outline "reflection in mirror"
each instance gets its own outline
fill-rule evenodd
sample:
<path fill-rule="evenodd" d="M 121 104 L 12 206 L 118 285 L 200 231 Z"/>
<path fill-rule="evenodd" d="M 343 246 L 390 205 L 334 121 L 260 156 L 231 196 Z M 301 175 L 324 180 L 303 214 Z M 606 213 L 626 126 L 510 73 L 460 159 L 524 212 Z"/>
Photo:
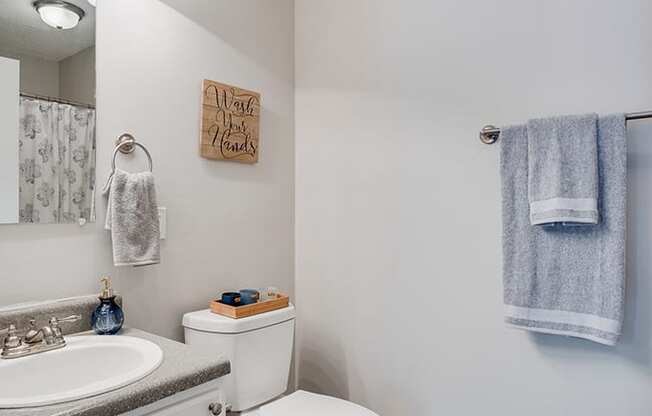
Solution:
<path fill-rule="evenodd" d="M 83 223 L 94 220 L 95 165 L 95 7 L 87 0 L 0 0 L 3 12 L 0 18 L 0 119 L 0 151 L 0 200 L 10 202 L 0 202 L 0 223 Z"/>

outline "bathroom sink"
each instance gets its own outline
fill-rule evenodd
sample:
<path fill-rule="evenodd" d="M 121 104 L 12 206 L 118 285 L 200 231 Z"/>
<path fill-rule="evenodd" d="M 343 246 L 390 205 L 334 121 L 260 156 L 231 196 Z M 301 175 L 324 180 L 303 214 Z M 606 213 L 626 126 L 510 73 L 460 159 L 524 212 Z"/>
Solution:
<path fill-rule="evenodd" d="M 14 408 L 40 406 L 65 402 L 100 394 L 126 386 L 143 378 L 156 369 L 162 361 L 163 353 L 157 345 L 144 339 L 127 336 L 110 336 L 80 335 L 66 338 L 67 345 L 63 348 L 20 358 L 0 360 L 0 408 Z"/>

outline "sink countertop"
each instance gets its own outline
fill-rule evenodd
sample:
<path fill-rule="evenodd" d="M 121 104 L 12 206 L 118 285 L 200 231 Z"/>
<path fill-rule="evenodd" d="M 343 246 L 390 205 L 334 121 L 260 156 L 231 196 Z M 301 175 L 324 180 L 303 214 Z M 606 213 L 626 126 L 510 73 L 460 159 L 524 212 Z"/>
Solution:
<path fill-rule="evenodd" d="M 130 385 L 102 394 L 69 402 L 46 406 L 15 409 L 0 409 L 0 416 L 114 416 L 155 402 L 164 398 L 223 376 L 230 373 L 230 363 L 226 358 L 217 356 L 209 356 L 184 344 L 139 330 L 125 327 L 117 336 L 126 335 L 147 340 L 157 344 L 163 352 L 163 360 L 156 370 L 144 378 Z M 84 336 L 83 333 L 75 336 Z"/>

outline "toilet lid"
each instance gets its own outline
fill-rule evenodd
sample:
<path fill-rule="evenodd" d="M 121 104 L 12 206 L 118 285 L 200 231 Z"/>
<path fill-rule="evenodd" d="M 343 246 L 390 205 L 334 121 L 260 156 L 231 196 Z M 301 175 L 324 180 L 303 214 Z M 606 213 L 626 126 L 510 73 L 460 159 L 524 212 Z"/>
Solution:
<path fill-rule="evenodd" d="M 292 394 L 260 407 L 260 416 L 378 416 L 377 414 L 359 405 L 340 399 L 299 390 Z"/>

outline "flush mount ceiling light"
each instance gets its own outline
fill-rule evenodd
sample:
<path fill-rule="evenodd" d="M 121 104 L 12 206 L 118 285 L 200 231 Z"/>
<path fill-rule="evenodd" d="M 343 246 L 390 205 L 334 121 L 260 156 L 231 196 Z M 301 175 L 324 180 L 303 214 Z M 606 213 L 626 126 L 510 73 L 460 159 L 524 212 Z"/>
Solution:
<path fill-rule="evenodd" d="M 74 4 L 60 0 L 38 0 L 33 3 L 33 6 L 40 16 L 43 22 L 52 27 L 59 29 L 70 29 L 75 27 L 84 16 L 85 14 L 84 10 Z"/>

